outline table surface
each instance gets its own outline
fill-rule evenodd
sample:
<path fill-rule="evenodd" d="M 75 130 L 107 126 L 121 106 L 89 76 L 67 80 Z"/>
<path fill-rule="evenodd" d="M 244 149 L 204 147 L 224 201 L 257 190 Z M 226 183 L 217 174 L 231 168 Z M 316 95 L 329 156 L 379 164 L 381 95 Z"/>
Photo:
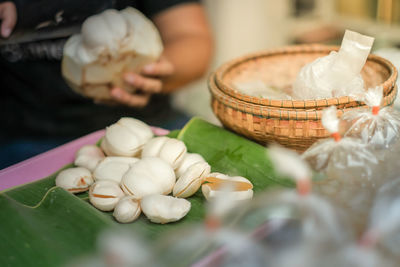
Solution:
<path fill-rule="evenodd" d="M 4 169 L 0 170 L 0 191 L 20 185 L 32 182 L 47 177 L 66 165 L 71 163 L 74 161 L 76 152 L 83 146 L 89 144 L 94 144 L 105 134 L 105 130 L 99 130 L 58 147 L 28 159 Z M 155 127 L 151 127 L 155 135 L 164 135 L 169 133 L 169 131 Z"/>
<path fill-rule="evenodd" d="M 78 149 L 87 144 L 95 144 L 103 135 L 104 137 L 105 130 L 101 130 L 92 133 L 53 149 L 16 164 L 1 170 L 0 171 L 0 191 L 9 188 L 23 184 L 35 181 L 48 176 L 55 172 L 64 166 L 73 162 Z"/>

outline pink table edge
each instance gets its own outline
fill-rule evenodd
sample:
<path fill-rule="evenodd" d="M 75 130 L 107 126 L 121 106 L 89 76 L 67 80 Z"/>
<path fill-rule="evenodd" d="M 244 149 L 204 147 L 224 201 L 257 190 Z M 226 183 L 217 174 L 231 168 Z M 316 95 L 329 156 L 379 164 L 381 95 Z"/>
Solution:
<path fill-rule="evenodd" d="M 89 144 L 96 144 L 105 133 L 104 129 L 92 133 L 77 139 L 58 147 L 11 166 L 4 169 L 0 170 L 0 191 L 24 184 L 36 181 L 49 176 L 68 164 L 73 163 L 77 151 L 83 146 Z M 169 131 L 158 127 L 151 127 L 154 134 L 157 135 L 165 135 L 169 133 Z"/>
<path fill-rule="evenodd" d="M 0 170 L 0 191 L 23 184 L 33 182 L 41 179 L 47 177 L 66 165 L 72 163 L 74 160 L 77 150 L 83 146 L 89 144 L 95 144 L 103 135 L 104 137 L 105 130 L 99 130 L 75 140 L 33 157 L 11 166 L 4 169 Z"/>

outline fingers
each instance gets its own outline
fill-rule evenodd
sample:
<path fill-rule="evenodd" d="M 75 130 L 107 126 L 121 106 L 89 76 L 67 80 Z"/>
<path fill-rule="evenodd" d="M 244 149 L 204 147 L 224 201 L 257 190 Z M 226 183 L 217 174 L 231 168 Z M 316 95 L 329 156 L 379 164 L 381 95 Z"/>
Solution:
<path fill-rule="evenodd" d="M 173 74 L 175 70 L 173 64 L 169 61 L 163 57 L 157 62 L 156 62 L 146 65 L 142 70 L 142 74 L 152 76 L 168 76 Z"/>
<path fill-rule="evenodd" d="M 129 72 L 124 74 L 124 80 L 135 88 L 140 89 L 145 92 L 152 93 L 157 93 L 161 92 L 162 88 L 162 83 L 159 79 L 143 77 L 144 76 L 131 72 Z"/>
<path fill-rule="evenodd" d="M 9 37 L 16 24 L 17 20 L 17 12 L 14 3 L 10 2 L 5 2 L 1 4 L 0 5 L 0 18 L 2 21 L 1 25 L 1 29 L 0 29 L 2 37 L 6 38 Z"/>
<path fill-rule="evenodd" d="M 143 107 L 147 105 L 150 99 L 151 95 L 151 94 L 138 95 L 132 94 L 131 94 L 120 88 L 113 88 L 111 91 L 111 95 L 115 101 L 119 102 L 118 103 L 133 107 Z"/>

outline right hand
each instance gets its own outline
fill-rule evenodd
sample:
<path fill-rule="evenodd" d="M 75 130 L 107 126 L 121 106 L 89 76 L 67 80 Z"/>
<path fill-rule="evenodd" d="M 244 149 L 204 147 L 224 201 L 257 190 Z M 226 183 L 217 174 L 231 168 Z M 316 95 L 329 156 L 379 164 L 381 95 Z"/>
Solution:
<path fill-rule="evenodd" d="M 2 37 L 5 38 L 9 37 L 15 26 L 17 21 L 17 13 L 15 4 L 12 2 L 2 2 L 4 3 L 0 3 L 0 17 L 1 21 L 0 32 Z"/>
<path fill-rule="evenodd" d="M 116 87 L 111 90 L 111 95 L 115 101 L 119 103 L 127 106 L 136 107 L 143 107 L 147 105 L 150 100 L 152 94 L 162 93 L 163 87 L 163 79 L 169 77 L 174 73 L 175 69 L 171 62 L 165 57 L 161 56 L 159 60 L 144 67 L 140 74 L 130 72 L 124 73 L 124 80 L 129 84 L 140 91 L 140 94 L 130 93 L 121 88 Z"/>

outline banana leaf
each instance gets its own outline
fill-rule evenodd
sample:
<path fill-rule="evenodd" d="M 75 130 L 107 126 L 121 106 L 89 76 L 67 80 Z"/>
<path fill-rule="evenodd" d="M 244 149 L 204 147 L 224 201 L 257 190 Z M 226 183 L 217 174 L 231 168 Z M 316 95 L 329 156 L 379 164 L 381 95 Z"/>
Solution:
<path fill-rule="evenodd" d="M 201 221 L 205 216 L 205 200 L 200 192 L 189 198 L 192 208 L 185 218 L 178 222 L 165 225 L 152 224 L 142 214 L 138 220 L 130 224 L 119 224 L 114 221 L 111 212 L 100 212 L 89 204 L 87 193 L 73 195 L 55 186 L 56 173 L 48 177 L 38 181 L 0 192 L 0 235 L 2 242 L 0 242 L 0 266 L 55 266 L 64 265 L 80 256 L 91 253 L 95 250 L 96 238 L 103 230 L 112 227 L 118 227 L 139 233 L 150 241 L 154 240 L 164 232 L 192 223 Z M 293 186 L 287 180 L 279 178 L 273 171 L 266 148 L 217 126 L 208 123 L 195 117 L 182 130 L 171 132 L 170 136 L 179 138 L 185 143 L 189 151 L 201 154 L 212 167 L 212 170 L 229 174 L 245 176 L 253 182 L 255 194 L 271 186 Z M 70 164 L 63 168 L 68 168 L 74 166 Z"/>
<path fill-rule="evenodd" d="M 0 216 L 1 227 L 0 236 L 2 242 L 0 242 L 0 266 L 58 266 L 67 262 L 72 258 L 78 257 L 84 253 L 89 253 L 95 249 L 96 235 L 102 230 L 115 224 L 109 218 L 86 203 L 62 189 L 54 187 L 49 190 L 41 201 L 34 206 L 28 206 L 17 201 L 5 194 L 0 194 L 0 205 L 1 209 Z"/>
<path fill-rule="evenodd" d="M 213 172 L 221 172 L 233 176 L 237 175 L 246 177 L 253 183 L 255 192 L 261 191 L 268 187 L 277 185 L 288 186 L 293 186 L 293 183 L 287 179 L 283 179 L 276 174 L 273 169 L 272 164 L 268 156 L 268 150 L 264 147 L 254 142 L 248 140 L 244 138 L 198 118 L 193 118 L 180 132 L 177 138 L 184 141 L 189 151 L 201 154 L 211 166 Z"/>

